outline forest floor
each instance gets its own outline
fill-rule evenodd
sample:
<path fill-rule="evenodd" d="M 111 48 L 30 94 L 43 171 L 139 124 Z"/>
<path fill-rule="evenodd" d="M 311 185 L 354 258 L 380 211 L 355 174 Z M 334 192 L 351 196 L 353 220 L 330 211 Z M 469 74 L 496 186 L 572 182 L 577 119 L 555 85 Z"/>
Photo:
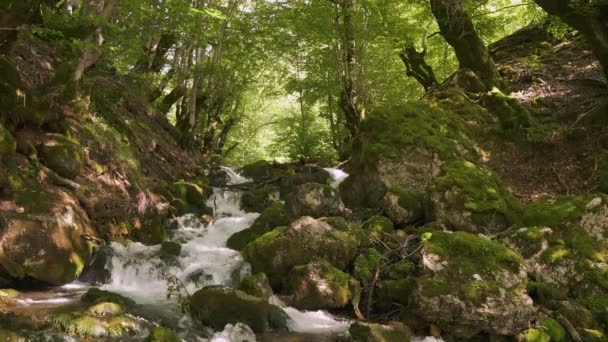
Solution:
<path fill-rule="evenodd" d="M 607 105 L 608 85 L 603 78 L 600 67 L 580 35 L 568 35 L 561 39 L 552 38 L 539 30 L 526 28 L 492 45 L 491 51 L 504 77 L 510 81 L 513 95 L 532 110 L 534 117 L 534 124 L 521 134 L 508 137 L 495 135 L 488 140 L 484 148 L 491 153 L 487 165 L 500 175 L 507 186 L 526 203 L 546 194 L 584 194 L 596 190 L 601 171 L 607 168 L 608 160 L 599 147 L 608 143 L 608 124 Z"/>

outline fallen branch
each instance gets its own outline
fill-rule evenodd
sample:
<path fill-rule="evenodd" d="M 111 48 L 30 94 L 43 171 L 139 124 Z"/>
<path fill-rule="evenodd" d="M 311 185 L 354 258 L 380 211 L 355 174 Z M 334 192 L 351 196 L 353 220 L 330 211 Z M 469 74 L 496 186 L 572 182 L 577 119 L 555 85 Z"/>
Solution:
<path fill-rule="evenodd" d="M 51 182 L 55 184 L 55 185 L 64 186 L 72 190 L 76 191 L 80 189 L 81 185 L 75 182 L 60 176 L 52 170 L 41 164 L 40 163 L 40 168 L 48 175 Z"/>

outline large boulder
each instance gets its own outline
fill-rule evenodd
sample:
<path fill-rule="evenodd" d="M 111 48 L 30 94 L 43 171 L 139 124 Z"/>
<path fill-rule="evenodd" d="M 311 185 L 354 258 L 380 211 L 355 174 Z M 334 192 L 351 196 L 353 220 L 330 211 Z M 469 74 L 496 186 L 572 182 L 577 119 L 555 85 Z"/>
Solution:
<path fill-rule="evenodd" d="M 280 286 L 283 278 L 295 266 L 308 264 L 316 258 L 321 258 L 325 259 L 338 268 L 344 270 L 355 259 L 360 240 L 357 235 L 349 231 L 338 231 L 325 222 L 309 217 L 303 217 L 291 223 L 288 227 L 281 227 L 263 235 L 248 245 L 242 252 L 247 261 L 251 263 L 254 272 L 265 272 L 273 286 Z"/>
<path fill-rule="evenodd" d="M 177 211 L 177 215 L 183 215 L 191 213 L 198 214 L 208 214 L 212 212 L 211 208 L 207 207 L 206 202 L 209 197 L 213 194 L 212 188 L 191 182 L 183 181 L 179 181 L 156 190 L 165 197 Z"/>
<path fill-rule="evenodd" d="M 238 289 L 250 295 L 268 300 L 273 294 L 273 290 L 270 286 L 267 276 L 263 273 L 258 273 L 243 277 Z"/>
<path fill-rule="evenodd" d="M 84 163 L 84 157 L 83 150 L 80 144 L 76 139 L 62 135 L 49 133 L 39 147 L 40 156 L 43 163 L 50 169 L 54 171 L 61 176 L 69 179 L 73 179 L 81 173 Z"/>
<path fill-rule="evenodd" d="M 262 333 L 269 328 L 269 324 L 270 304 L 265 299 L 249 295 L 244 292 L 220 286 L 210 286 L 197 291 L 192 295 L 190 303 L 190 310 L 194 318 L 216 330 L 221 330 L 228 324 L 235 324 L 241 322 L 247 324 L 255 333 Z"/>
<path fill-rule="evenodd" d="M 428 324 L 434 324 L 458 338 L 466 339 L 483 332 L 494 335 L 515 335 L 527 328 L 534 311 L 531 298 L 526 294 L 527 275 L 522 259 L 512 250 L 497 242 L 486 240 L 465 232 L 435 232 L 424 234 L 420 267 L 422 275 L 417 279 L 417 286 L 413 293 L 411 305 L 415 314 Z"/>
<path fill-rule="evenodd" d="M 458 230 L 476 233 L 493 234 L 504 230 L 518 221 L 522 207 L 521 203 L 502 185 L 500 178 L 487 168 L 462 160 L 456 160 L 444 165 L 442 174 L 434 179 L 429 191 L 430 203 L 429 219 L 442 224 L 452 230 Z"/>
<path fill-rule="evenodd" d="M 475 161 L 479 159 L 474 143 L 470 137 L 491 120 L 487 112 L 479 107 L 463 101 L 457 103 L 451 100 L 444 100 L 449 103 L 413 104 L 377 109 L 370 113 L 360 126 L 360 133 L 354 143 L 352 157 L 347 169 L 350 176 L 339 186 L 342 198 L 348 207 L 360 207 L 377 208 L 382 204 L 385 193 L 391 188 L 397 187 L 403 191 L 415 193 L 424 193 L 435 177 L 441 175 L 441 168 L 444 163 L 457 158 Z"/>
<path fill-rule="evenodd" d="M 306 183 L 296 188 L 286 199 L 286 210 L 289 216 L 295 218 L 303 216 L 321 217 L 338 216 L 344 213 L 344 205 L 337 193 L 331 186 L 317 183 Z"/>
<path fill-rule="evenodd" d="M 274 163 L 269 162 L 264 160 L 262 160 L 243 166 L 239 171 L 242 176 L 255 179 L 258 178 L 269 178 L 285 176 L 289 174 L 287 167 L 280 164 Z"/>
<path fill-rule="evenodd" d="M 330 184 L 331 180 L 331 175 L 325 170 L 320 168 L 316 169 L 312 168 L 307 168 L 299 172 L 292 175 L 282 177 L 280 183 L 280 194 L 281 198 L 285 198 L 295 190 L 299 186 L 308 183 Z"/>
<path fill-rule="evenodd" d="M 284 211 L 284 204 L 280 202 L 274 202 L 269 207 L 262 211 L 259 217 L 254 222 L 250 228 L 243 230 L 232 235 L 227 242 L 227 246 L 232 249 L 241 250 L 248 244 L 264 234 L 280 226 L 285 226 L 289 224 L 289 220 Z"/>
<path fill-rule="evenodd" d="M 384 213 L 397 225 L 403 225 L 412 224 L 419 221 L 423 218 L 425 213 L 424 206 L 424 196 L 421 194 L 402 190 L 398 187 L 391 187 L 384 195 L 381 206 Z"/>
<path fill-rule="evenodd" d="M 265 186 L 259 188 L 244 192 L 241 198 L 241 206 L 244 211 L 249 212 L 261 212 L 270 205 L 276 200 L 278 200 L 278 193 L 276 188 L 271 186 Z"/>
<path fill-rule="evenodd" d="M 290 304 L 298 308 L 311 310 L 343 308 L 352 302 L 356 308 L 360 300 L 361 288 L 359 282 L 348 274 L 343 272 L 335 267 L 325 260 L 319 259 L 308 264 L 294 267 L 289 274 L 287 280 L 284 292 L 290 295 Z"/>
<path fill-rule="evenodd" d="M 35 210 L 26 209 L 24 213 L 0 214 L 0 265 L 14 278 L 22 278 L 28 276 L 53 285 L 61 285 L 75 280 L 92 259 L 95 243 L 98 239 L 96 232 L 91 225 L 85 212 L 71 195 L 57 188 L 49 188 L 44 191 L 32 193 L 32 201 L 37 201 Z"/>
<path fill-rule="evenodd" d="M 535 292 L 542 303 L 552 300 L 562 301 L 568 297 L 575 298 L 577 302 L 584 304 L 593 314 L 596 321 L 600 323 L 604 330 L 608 329 L 608 317 L 605 310 L 605 304 L 608 300 L 608 284 L 606 280 L 608 276 L 608 255 L 606 248 L 608 241 L 608 197 L 603 195 L 594 196 L 574 196 L 544 197 L 532 203 L 525 208 L 522 220 L 524 227 L 516 229 L 503 237 L 503 242 L 521 254 L 530 275 L 535 281 Z"/>

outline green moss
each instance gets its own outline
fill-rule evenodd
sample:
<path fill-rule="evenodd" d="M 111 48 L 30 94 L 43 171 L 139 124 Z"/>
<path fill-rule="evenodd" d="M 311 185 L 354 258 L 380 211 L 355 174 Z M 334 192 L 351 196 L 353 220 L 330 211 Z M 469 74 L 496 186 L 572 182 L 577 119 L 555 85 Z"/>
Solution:
<path fill-rule="evenodd" d="M 377 290 L 378 292 L 375 305 L 381 310 L 389 310 L 395 303 L 404 306 L 408 305 L 412 294 L 417 284 L 414 277 L 405 277 L 407 278 L 393 279 L 387 279 L 382 281 L 382 286 Z"/>
<path fill-rule="evenodd" d="M 69 179 L 73 179 L 81 173 L 84 165 L 84 157 L 83 150 L 78 140 L 67 136 L 57 134 L 53 134 L 40 148 L 40 155 L 44 164 L 61 176 Z"/>
<path fill-rule="evenodd" d="M 373 216 L 363 223 L 361 227 L 363 230 L 369 234 L 375 234 L 382 238 L 382 233 L 386 233 L 389 234 L 394 232 L 394 226 L 392 221 L 386 217 L 382 216 Z"/>
<path fill-rule="evenodd" d="M 545 317 L 539 322 L 544 332 L 550 337 L 550 341 L 555 342 L 563 342 L 567 341 L 567 337 L 565 329 L 559 324 L 556 320 L 549 317 Z"/>
<path fill-rule="evenodd" d="M 241 250 L 251 242 L 266 233 L 277 227 L 287 225 L 289 222 L 284 210 L 285 205 L 280 202 L 274 202 L 260 214 L 251 227 L 232 235 L 228 240 L 227 246 L 233 249 Z"/>
<path fill-rule="evenodd" d="M 122 307 L 118 304 L 110 302 L 102 302 L 92 306 L 87 310 L 90 314 L 98 316 L 117 315 L 124 313 Z"/>
<path fill-rule="evenodd" d="M 91 288 L 80 298 L 83 302 L 95 304 L 107 302 L 117 304 L 123 307 L 130 307 L 135 305 L 135 301 L 131 299 L 115 293 L 98 289 L 99 288 Z"/>
<path fill-rule="evenodd" d="M 268 280 L 266 274 L 262 273 L 256 273 L 258 274 L 249 275 L 243 278 L 240 284 L 238 289 L 248 294 L 256 297 L 268 299 L 273 293 Z"/>
<path fill-rule="evenodd" d="M 551 340 L 549 335 L 548 335 L 543 331 L 539 329 L 530 329 L 525 332 L 524 337 L 524 342 L 550 342 Z"/>
<path fill-rule="evenodd" d="M 595 329 L 581 329 L 580 334 L 583 339 L 583 341 L 590 342 L 602 342 L 606 341 L 607 337 L 604 333 L 603 331 Z"/>
<path fill-rule="evenodd" d="M 84 314 L 60 314 L 51 318 L 53 325 L 62 330 L 69 335 L 84 338 L 92 338 L 111 337 L 115 338 L 125 336 L 137 328 L 137 324 L 135 320 L 126 316 L 110 316 L 106 317 Z"/>
<path fill-rule="evenodd" d="M 457 198 L 451 200 L 455 203 L 462 203 L 463 208 L 473 212 L 473 219 L 474 223 L 481 225 L 487 224 L 491 222 L 508 226 L 518 222 L 522 205 L 508 190 L 504 188 L 499 177 L 488 169 L 463 160 L 459 160 L 448 163 L 444 166 L 442 175 L 434 180 L 431 191 L 446 192 L 456 188 Z"/>
<path fill-rule="evenodd" d="M 168 328 L 164 327 L 157 327 L 152 330 L 146 341 L 149 342 L 180 342 L 181 340 L 174 331 Z"/>
<path fill-rule="evenodd" d="M 396 158 L 400 156 L 403 149 L 410 148 L 417 146 L 439 154 L 440 158 L 445 160 L 464 155 L 472 160 L 476 159 L 477 154 L 472 143 L 465 136 L 472 136 L 474 129 L 471 121 L 485 121 L 478 113 L 470 111 L 462 116 L 450 110 L 446 110 L 435 104 L 407 104 L 407 105 L 375 109 L 361 124 L 360 128 L 361 136 L 370 143 L 362 150 L 363 146 L 355 146 L 355 150 L 359 149 L 361 153 L 354 153 L 354 156 L 362 160 L 354 160 L 355 163 L 362 162 L 369 164 L 373 163 L 381 157 L 386 158 Z"/>
<path fill-rule="evenodd" d="M 527 226 L 537 226 L 554 227 L 561 226 L 570 222 L 580 219 L 584 211 L 586 205 L 589 201 L 589 197 L 579 196 L 561 196 L 553 197 L 545 196 L 525 207 L 522 218 L 523 224 Z"/>
<path fill-rule="evenodd" d="M 259 333 L 264 332 L 268 326 L 269 305 L 266 300 L 257 297 L 251 296 L 241 291 L 218 286 L 210 286 L 202 289 L 194 293 L 191 298 L 190 308 L 193 317 L 216 330 L 222 330 L 226 324 L 234 324 L 240 322 L 247 324 L 254 332 Z"/>
<path fill-rule="evenodd" d="M 530 111 L 516 99 L 503 95 L 496 87 L 491 93 L 483 95 L 482 102 L 484 107 L 497 116 L 501 123 L 503 129 L 519 129 L 531 126 L 532 118 Z"/>
<path fill-rule="evenodd" d="M 360 281 L 364 284 L 369 284 L 373 279 L 377 269 L 379 268 L 382 255 L 374 248 L 369 248 L 365 254 L 360 254 L 355 260 L 354 265 L 354 269 L 353 273 L 354 277 Z"/>
<path fill-rule="evenodd" d="M 336 308 L 340 308 L 345 306 L 352 301 L 358 303 L 360 294 L 360 287 L 359 282 L 346 273 L 341 271 L 325 260 L 318 259 L 309 264 L 293 267 L 287 278 L 284 288 L 287 294 L 293 294 L 297 303 L 298 307 L 309 309 Z M 311 285 L 310 281 L 318 282 L 317 286 Z"/>
<path fill-rule="evenodd" d="M 244 211 L 249 212 L 262 212 L 269 204 L 273 202 L 274 198 L 275 188 L 270 186 L 263 187 L 246 192 L 242 195 L 241 202 L 241 206 Z"/>
<path fill-rule="evenodd" d="M 517 273 L 521 270 L 522 259 L 514 251 L 497 242 L 483 239 L 471 234 L 463 232 L 446 233 L 442 232 L 434 232 L 429 239 L 424 242 L 425 251 L 439 256 L 441 260 L 447 260 L 450 266 L 432 276 L 419 279 L 419 283 L 425 295 L 431 297 L 453 293 L 457 293 L 473 302 L 478 303 L 484 300 L 486 296 L 490 294 L 495 295 L 503 285 L 496 282 L 493 276 L 500 270 Z M 518 285 L 525 288 L 526 283 Z"/>

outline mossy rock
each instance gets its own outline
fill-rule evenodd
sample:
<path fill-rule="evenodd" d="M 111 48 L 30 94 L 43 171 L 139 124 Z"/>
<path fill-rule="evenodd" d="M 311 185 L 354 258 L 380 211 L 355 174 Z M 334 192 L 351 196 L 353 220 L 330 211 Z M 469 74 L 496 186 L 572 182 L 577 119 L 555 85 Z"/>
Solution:
<path fill-rule="evenodd" d="M 61 176 L 69 179 L 73 179 L 81 173 L 84 165 L 84 157 L 83 150 L 77 139 L 58 134 L 47 134 L 45 141 L 42 144 L 39 149 L 40 156 L 44 164 L 49 168 Z"/>
<path fill-rule="evenodd" d="M 422 194 L 403 190 L 397 186 L 392 186 L 383 197 L 382 208 L 385 215 L 389 217 L 396 225 L 404 225 L 413 224 L 420 221 L 424 218 L 425 211 L 424 204 L 424 195 Z"/>
<path fill-rule="evenodd" d="M 232 249 L 241 250 L 248 244 L 267 232 L 271 231 L 277 227 L 289 225 L 289 220 L 284 211 L 284 204 L 280 202 L 273 202 L 270 206 L 263 210 L 258 218 L 254 222 L 250 228 L 244 230 L 234 234 L 227 240 L 227 246 Z"/>
<path fill-rule="evenodd" d="M 155 327 L 152 331 L 146 340 L 148 342 L 180 342 L 181 340 L 176 333 L 172 330 L 168 328 L 164 327 Z"/>
<path fill-rule="evenodd" d="M 277 192 L 275 188 L 270 186 L 266 186 L 260 188 L 245 192 L 241 198 L 241 207 L 244 211 L 249 212 L 261 212 L 274 202 L 276 198 L 275 193 Z"/>
<path fill-rule="evenodd" d="M 88 308 L 87 312 L 93 315 L 98 316 L 118 315 L 123 313 L 123 308 L 118 304 L 110 302 L 102 302 L 92 306 Z"/>
<path fill-rule="evenodd" d="M 544 317 L 546 318 L 541 319 L 539 323 L 543 331 L 550 337 L 550 341 L 555 342 L 563 342 L 568 341 L 567 333 L 563 326 L 554 319 L 549 317 Z"/>
<path fill-rule="evenodd" d="M 315 170 L 304 170 L 310 172 L 300 172 L 293 175 L 285 176 L 281 178 L 280 185 L 280 194 L 281 198 L 285 199 L 290 194 L 299 186 L 308 183 L 329 184 L 332 179 L 329 173 L 325 170 L 319 168 Z"/>
<path fill-rule="evenodd" d="M 394 232 L 394 225 L 392 221 L 388 218 L 383 216 L 373 216 L 362 224 L 361 228 L 365 231 L 370 234 L 374 234 L 381 238 L 382 238 L 384 233 L 386 234 L 390 234 Z"/>
<path fill-rule="evenodd" d="M 70 336 L 82 338 L 114 338 L 125 337 L 133 334 L 140 329 L 139 322 L 131 317 L 124 315 L 99 316 L 85 313 L 65 313 L 51 317 L 51 323 L 56 327 L 63 331 Z"/>
<path fill-rule="evenodd" d="M 27 205 L 26 213 L 14 215 L 10 217 L 0 217 L 0 248 L 2 252 L 0 256 L 0 263 L 6 274 L 15 279 L 22 279 L 27 276 L 34 278 L 51 285 L 61 285 L 74 281 L 82 272 L 92 259 L 95 245 L 90 238 L 96 238 L 97 234 L 90 224 L 87 215 L 71 195 L 58 188 L 41 189 L 42 196 L 33 198 L 35 206 Z M 24 199 L 22 191 L 15 195 L 19 202 Z"/>
<path fill-rule="evenodd" d="M 318 259 L 306 265 L 296 266 L 291 270 L 287 278 L 284 288 L 286 293 L 291 295 L 290 304 L 301 309 L 313 310 L 342 308 L 351 303 L 359 304 L 361 289 L 359 282 L 348 274 L 338 269 L 325 260 Z"/>
<path fill-rule="evenodd" d="M 421 262 L 422 274 L 417 280 L 417 286 L 412 297 L 412 303 L 416 314 L 426 322 L 435 324 L 444 330 L 450 330 L 457 338 L 469 338 L 483 331 L 491 334 L 502 335 L 514 335 L 526 328 L 533 313 L 532 301 L 526 294 L 527 277 L 521 257 L 512 250 L 497 242 L 484 239 L 465 232 L 434 232 L 423 235 L 423 245 Z"/>
<path fill-rule="evenodd" d="M 496 89 L 482 96 L 481 99 L 482 105 L 492 113 L 496 115 L 501 123 L 503 129 L 519 129 L 529 127 L 532 122 L 532 116 L 529 110 L 515 98 L 506 96 L 497 89 Z"/>
<path fill-rule="evenodd" d="M 338 195 L 335 189 L 328 185 L 316 183 L 307 183 L 297 187 L 287 198 L 285 202 L 285 209 L 288 215 L 292 218 L 298 218 L 304 216 L 320 217 L 339 216 L 343 214 L 345 209 L 344 205 L 341 199 Z"/>
<path fill-rule="evenodd" d="M 279 164 L 271 163 L 265 160 L 262 160 L 246 165 L 239 169 L 239 173 L 243 176 L 249 178 L 271 178 L 285 176 L 289 175 L 288 169 L 283 167 Z"/>
<path fill-rule="evenodd" d="M 478 233 L 490 234 L 502 231 L 514 224 L 518 223 L 522 208 L 521 204 L 502 184 L 500 178 L 488 169 L 464 160 L 456 160 L 445 165 L 441 176 L 434 179 L 430 192 L 431 210 L 428 216 L 432 220 L 443 223 L 452 229 Z"/>
<path fill-rule="evenodd" d="M 281 227 L 261 236 L 249 244 L 242 252 L 247 261 L 251 263 L 254 272 L 264 272 L 268 277 L 273 287 L 280 286 L 283 277 L 295 266 L 307 264 L 317 258 L 324 258 L 341 270 L 345 270 L 354 259 L 361 241 L 360 236 L 351 232 L 344 232 L 336 230 L 325 222 L 308 217 L 303 217 L 293 222 L 287 227 Z"/>
<path fill-rule="evenodd" d="M 272 288 L 270 286 L 267 276 L 263 273 L 256 273 L 258 274 L 248 275 L 242 279 L 238 289 L 250 295 L 268 300 L 273 294 Z"/>
<path fill-rule="evenodd" d="M 153 212 L 149 212 L 141 219 L 140 224 L 136 225 L 131 232 L 136 241 L 138 241 L 146 245 L 156 245 L 161 244 L 165 241 L 166 235 L 166 227 L 160 214 Z"/>
<path fill-rule="evenodd" d="M 91 288 L 81 297 L 81 301 L 88 303 L 94 304 L 105 303 L 114 303 L 126 308 L 131 307 L 135 305 L 135 301 L 129 298 L 113 292 L 103 290 L 96 288 Z"/>
<path fill-rule="evenodd" d="M 552 198 L 548 197 L 542 198 L 525 207 L 522 223 L 539 225 L 516 229 L 503 238 L 503 242 L 523 255 L 529 273 L 540 282 L 544 283 L 570 295 L 585 297 L 600 296 L 608 292 L 608 270 L 596 266 L 608 261 L 607 249 L 608 241 L 608 199 L 604 196 L 562 196 Z"/>
<path fill-rule="evenodd" d="M 410 338 L 406 332 L 397 327 L 373 323 L 355 322 L 350 326 L 349 332 L 354 342 L 409 342 Z"/>
<path fill-rule="evenodd" d="M 206 205 L 206 201 L 213 193 L 212 187 L 202 186 L 195 183 L 183 181 L 179 181 L 172 184 L 157 188 L 156 191 L 167 198 L 169 201 L 177 210 L 177 215 L 183 215 L 191 213 L 200 214 L 210 212 Z"/>
<path fill-rule="evenodd" d="M 161 258 L 166 259 L 171 259 L 177 257 L 181 254 L 182 247 L 179 243 L 172 241 L 164 241 L 161 245 Z"/>
<path fill-rule="evenodd" d="M 244 292 L 220 286 L 211 286 L 199 290 L 192 295 L 190 303 L 190 310 L 193 318 L 199 320 L 202 324 L 207 325 L 216 330 L 222 330 L 226 324 L 235 324 L 241 322 L 247 324 L 255 333 L 262 333 L 268 329 L 268 320 L 270 305 L 265 299 L 260 298 L 249 295 Z"/>

